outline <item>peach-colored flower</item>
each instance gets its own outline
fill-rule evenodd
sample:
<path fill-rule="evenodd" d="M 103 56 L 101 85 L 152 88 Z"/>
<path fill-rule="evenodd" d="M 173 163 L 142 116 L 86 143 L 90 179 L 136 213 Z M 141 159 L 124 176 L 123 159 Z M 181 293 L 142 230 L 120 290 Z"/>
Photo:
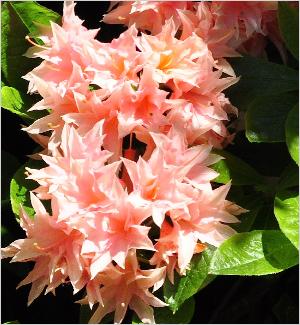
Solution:
<path fill-rule="evenodd" d="M 276 13 L 277 7 L 277 2 L 241 1 L 213 1 L 211 2 L 199 2 L 195 5 L 196 11 L 180 11 L 179 14 L 182 21 L 182 33 L 181 38 L 185 38 L 194 33 L 195 33 L 204 39 L 215 58 L 239 56 L 240 48 L 244 42 L 248 40 L 255 34 L 266 35 L 265 16 Z"/>
<path fill-rule="evenodd" d="M 139 268 L 135 250 L 131 250 L 126 260 L 125 269 L 111 265 L 105 269 L 103 273 L 98 276 L 97 280 L 99 284 L 103 285 L 99 291 L 102 300 L 89 322 L 91 324 L 99 323 L 104 316 L 115 310 L 114 323 L 121 323 L 124 317 L 128 307 L 134 311 L 142 321 L 144 323 L 155 323 L 153 309 L 149 306 L 160 307 L 168 306 L 149 292 L 149 289 L 155 285 L 157 290 L 163 283 L 165 276 L 165 267 L 155 269 L 143 270 Z M 80 302 L 82 303 L 88 303 L 88 297 L 87 297 Z"/>
<path fill-rule="evenodd" d="M 161 32 L 155 36 L 149 35 L 142 33 L 141 37 L 137 42 L 138 48 L 145 54 L 147 65 L 151 66 L 154 70 L 154 80 L 161 83 L 165 83 L 171 79 L 175 82 L 183 82 L 188 85 L 196 85 L 199 77 L 201 74 L 201 62 L 209 60 L 214 61 L 206 45 L 201 38 L 195 35 L 192 35 L 184 40 L 179 40 L 175 38 L 176 30 L 173 20 L 169 19 L 163 27 Z"/>
<path fill-rule="evenodd" d="M 125 268 L 125 261 L 130 249 L 137 249 L 154 250 L 153 244 L 148 237 L 149 228 L 140 224 L 147 219 L 151 214 L 149 207 L 138 206 L 132 197 L 128 196 L 124 191 L 116 200 L 113 209 L 107 212 L 95 212 L 89 223 L 90 228 L 87 232 L 87 237 L 83 243 L 81 254 L 91 259 L 90 269 L 91 279 L 95 278 L 102 271 L 113 261 L 117 263 L 121 268 Z"/>
<path fill-rule="evenodd" d="M 42 159 L 49 165 L 47 167 L 37 170 L 27 168 L 31 175 L 27 178 L 36 180 L 40 185 L 35 191 L 42 199 L 50 199 L 55 197 L 61 202 L 58 206 L 58 216 L 59 220 L 65 219 L 75 214 L 81 209 L 88 211 L 100 209 L 110 205 L 114 195 L 114 189 L 118 181 L 116 177 L 116 172 L 119 165 L 119 161 L 112 164 L 105 165 L 106 161 L 112 154 L 107 151 L 101 149 L 104 137 L 102 131 L 104 121 L 100 121 L 82 138 L 75 129 L 67 124 L 64 127 L 62 134 L 62 141 L 61 145 L 53 157 L 42 155 Z"/>
<path fill-rule="evenodd" d="M 235 216 L 247 211 L 225 199 L 231 184 L 226 184 L 214 190 L 207 188 L 197 193 L 193 201 L 188 206 L 188 212 L 184 212 L 179 209 L 173 209 L 168 212 L 169 217 L 169 221 L 165 220 L 161 229 L 161 235 L 155 247 L 157 250 L 151 260 L 151 264 L 163 265 L 167 264 L 168 270 L 168 275 L 171 281 L 173 281 L 173 274 L 174 268 L 178 268 L 180 274 L 184 274 L 194 253 L 199 251 L 199 245 L 208 244 L 215 246 L 219 246 L 224 240 L 235 234 L 234 230 L 226 224 L 240 222 Z M 174 256 L 178 263 L 175 264 Z M 201 247 L 205 249 L 205 245 Z"/>
<path fill-rule="evenodd" d="M 160 227 L 168 210 L 177 208 L 186 209 L 188 203 L 194 199 L 191 196 L 196 188 L 202 188 L 211 187 L 209 182 L 218 175 L 206 166 L 218 160 L 217 156 L 209 155 L 211 147 L 203 145 L 188 149 L 187 144 L 182 138 L 181 134 L 177 131 L 171 130 L 167 136 L 152 134 L 157 147 L 153 152 L 148 161 L 140 157 L 137 162 L 122 158 L 132 183 L 133 190 L 132 194 L 141 205 L 145 204 L 150 206 L 152 210 L 152 219 Z M 174 148 L 176 148 L 177 153 L 181 157 L 175 160 L 174 155 Z"/>
<path fill-rule="evenodd" d="M 186 1 L 143 1 L 126 2 L 122 2 L 114 9 L 104 16 L 103 21 L 109 24 L 121 24 L 129 26 L 134 24 L 139 29 L 151 32 L 152 35 L 158 34 L 167 20 L 173 18 L 177 28 L 180 26 L 180 20 L 178 14 L 178 9 L 185 10 L 193 7 L 193 3 Z"/>
<path fill-rule="evenodd" d="M 80 290 L 83 286 L 80 280 L 83 270 L 83 262 L 80 256 L 80 251 L 82 243 L 82 234 L 75 230 L 70 230 L 66 224 L 58 222 L 55 215 L 51 216 L 48 214 L 38 198 L 31 194 L 31 202 L 36 214 L 33 221 L 21 209 L 20 220 L 20 224 L 27 234 L 27 238 L 16 240 L 7 247 L 2 250 L 2 258 L 13 257 L 11 262 L 21 262 L 34 261 L 35 265 L 33 269 L 23 281 L 18 286 L 33 283 L 28 298 L 28 304 L 38 297 L 47 285 L 46 293 L 54 291 L 56 287 L 65 282 L 69 279 L 72 284 L 75 292 Z"/>

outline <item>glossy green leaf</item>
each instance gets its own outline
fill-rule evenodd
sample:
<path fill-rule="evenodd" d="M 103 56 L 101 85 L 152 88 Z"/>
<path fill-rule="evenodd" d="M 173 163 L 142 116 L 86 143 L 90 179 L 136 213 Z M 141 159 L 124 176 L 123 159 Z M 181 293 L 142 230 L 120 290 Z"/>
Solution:
<path fill-rule="evenodd" d="M 34 210 L 31 205 L 30 199 L 30 195 L 29 191 L 30 191 L 38 187 L 38 184 L 32 180 L 26 179 L 25 170 L 25 166 L 32 168 L 37 168 L 37 169 L 41 168 L 44 164 L 40 161 L 36 161 L 32 160 L 26 164 L 21 166 L 17 171 L 11 181 L 10 186 L 10 198 L 13 212 L 19 220 L 20 204 L 21 204 L 26 212 L 32 218 L 34 214 Z"/>
<path fill-rule="evenodd" d="M 61 19 L 59 14 L 43 6 L 34 1 L 11 1 L 10 4 L 25 26 L 31 35 L 38 35 L 40 31 L 40 25 L 50 25 L 51 20 L 53 22 L 60 23 Z"/>
<path fill-rule="evenodd" d="M 295 162 L 299 165 L 299 106 L 297 103 L 288 114 L 288 116 L 286 120 L 285 127 L 286 142 L 291 156 Z"/>
<path fill-rule="evenodd" d="M 288 2 L 280 1 L 278 3 L 278 9 L 279 25 L 281 33 L 284 39 L 285 43 L 287 47 L 296 59 L 299 59 L 299 8 L 293 8 Z"/>
<path fill-rule="evenodd" d="M 158 324 L 189 324 L 191 321 L 193 317 L 195 309 L 195 302 L 194 298 L 191 298 L 186 301 L 183 304 L 178 311 L 174 314 L 168 307 L 158 308 L 154 308 L 154 314 L 155 322 Z M 134 314 L 132 320 L 132 324 L 139 324 L 143 323 L 141 321 L 136 314 Z"/>
<path fill-rule="evenodd" d="M 274 205 L 274 212 L 280 227 L 280 229 L 287 236 L 297 249 L 299 245 L 299 196 L 295 193 L 288 191 L 281 191 L 276 194 Z"/>
<path fill-rule="evenodd" d="M 29 96 L 23 94 L 23 93 L 12 87 L 5 86 L 1 88 L 1 106 L 6 109 L 12 112 L 13 113 L 18 115 L 24 119 L 35 119 L 42 116 L 41 113 L 36 111 L 28 112 L 27 111 L 32 105 L 33 103 Z"/>
<path fill-rule="evenodd" d="M 214 247 L 208 247 L 205 251 L 200 254 L 196 254 L 193 258 L 190 264 L 190 269 L 185 276 L 181 276 L 181 277 L 176 274 L 173 286 L 168 280 L 166 280 L 163 288 L 165 301 L 169 304 L 169 308 L 175 313 L 184 302 L 196 293 L 203 287 L 209 283 L 214 278 L 208 274 L 208 270 L 210 261 L 212 257 L 214 251 Z"/>
<path fill-rule="evenodd" d="M 59 21 L 59 15 L 48 9 L 32 1 L 5 1 L 1 7 L 1 55 L 2 89 L 1 93 L 2 99 L 2 107 L 11 111 L 19 115 L 23 118 L 33 118 L 35 119 L 41 115 L 35 112 L 29 113 L 27 111 L 37 100 L 37 95 L 33 96 L 27 95 L 28 83 L 22 77 L 39 64 L 41 60 L 27 58 L 23 55 L 31 45 L 25 38 L 28 34 L 37 33 L 37 23 L 42 24 L 49 24 L 50 20 Z"/>
<path fill-rule="evenodd" d="M 211 261 L 209 273 L 213 274 L 222 275 L 263 275 L 276 273 L 298 264 L 298 251 L 284 235 L 280 230 L 256 230 L 255 231 L 237 234 L 225 241 L 216 251 Z"/>
<path fill-rule="evenodd" d="M 277 187 L 279 190 L 288 189 L 296 187 L 299 187 L 299 167 L 292 161 L 284 170 L 282 173 L 278 182 L 278 186 Z"/>
<path fill-rule="evenodd" d="M 246 114 L 246 136 L 250 142 L 285 142 L 285 122 L 291 107 L 298 101 L 296 94 L 288 93 L 280 94 L 260 97 L 252 101 Z"/>
<path fill-rule="evenodd" d="M 1 28 L 2 26 L 1 35 L 1 64 L 2 78 L 6 86 L 13 87 L 26 94 L 28 86 L 28 82 L 21 78 L 28 72 L 38 65 L 38 61 L 24 57 L 23 55 L 31 45 L 25 40 L 25 36 L 29 33 L 27 29 L 13 8 L 10 2 L 6 1 L 1 5 Z"/>
<path fill-rule="evenodd" d="M 262 183 L 263 180 L 261 175 L 252 167 L 241 159 L 237 157 L 230 153 L 223 150 L 219 150 L 215 149 L 214 152 L 225 158 L 211 166 L 214 170 L 220 174 L 220 175 L 212 181 L 224 184 L 229 182 L 231 179 L 233 185 L 249 185 Z"/>
<path fill-rule="evenodd" d="M 246 56 L 239 58 L 234 58 L 229 60 L 237 76 L 241 77 L 239 82 L 228 89 L 226 93 L 233 104 L 241 110 L 247 110 L 250 103 L 257 97 L 282 94 L 291 91 L 298 91 L 298 71 L 295 70 L 283 65 L 272 63 L 268 61 L 248 56 Z"/>

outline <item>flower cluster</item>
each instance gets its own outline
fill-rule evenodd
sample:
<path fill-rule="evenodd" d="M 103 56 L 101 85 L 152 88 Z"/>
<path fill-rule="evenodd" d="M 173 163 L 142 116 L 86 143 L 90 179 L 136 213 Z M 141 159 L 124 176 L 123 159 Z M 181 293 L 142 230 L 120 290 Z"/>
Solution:
<path fill-rule="evenodd" d="M 39 170 L 27 168 L 28 178 L 36 181 L 39 185 L 30 195 L 35 214 L 32 221 L 21 208 L 20 223 L 28 238 L 17 240 L 2 250 L 3 257 L 12 257 L 13 262 L 35 261 L 35 267 L 19 285 L 32 283 L 29 299 L 29 304 L 45 290 L 52 293 L 61 283 L 70 282 L 75 293 L 85 288 L 86 296 L 79 302 L 98 306 L 90 322 L 97 323 L 108 313 L 115 311 L 115 322 L 122 322 L 128 307 L 135 311 L 143 322 L 154 323 L 153 310 L 150 306 L 163 307 L 165 303 L 152 294 L 163 285 L 166 276 L 173 283 L 175 272 L 184 275 L 194 254 L 200 253 L 209 245 L 217 246 L 236 232 L 227 224 L 239 222 L 236 216 L 246 211 L 227 199 L 230 183 L 214 189 L 211 182 L 218 174 L 209 167 L 222 158 L 210 152 L 213 147 L 221 148 L 233 139 L 226 127 L 230 114 L 238 114 L 222 91 L 239 80 L 225 57 L 237 55 L 250 39 L 269 33 L 267 27 L 276 8 L 276 4 L 259 2 L 155 2 L 141 1 L 122 3 L 103 18 L 106 23 L 125 23 L 130 27 L 111 43 L 102 43 L 95 39 L 99 30 L 87 30 L 74 12 L 75 3 L 65 2 L 62 26 L 51 22 L 51 26 L 43 28 L 40 38 L 45 45 L 36 45 L 28 50 L 26 56 L 42 58 L 42 63 L 24 77 L 29 83 L 29 92 L 39 92 L 43 99 L 30 110 L 48 110 L 48 114 L 24 129 L 46 147 L 40 156 L 47 166 Z M 46 210 L 42 201 L 50 201 L 51 209 Z"/>

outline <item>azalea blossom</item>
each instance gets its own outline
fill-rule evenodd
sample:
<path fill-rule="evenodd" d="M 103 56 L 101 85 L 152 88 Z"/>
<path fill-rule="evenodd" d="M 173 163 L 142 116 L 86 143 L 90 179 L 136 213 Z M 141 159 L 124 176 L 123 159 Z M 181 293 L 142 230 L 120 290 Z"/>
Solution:
<path fill-rule="evenodd" d="M 17 287 L 32 283 L 28 299 L 28 305 L 32 303 L 41 293 L 47 286 L 46 293 L 55 292 L 55 288 L 69 279 L 73 286 L 75 291 L 80 290 L 83 286 L 80 280 L 83 272 L 84 265 L 83 261 L 80 257 L 80 252 L 83 238 L 82 234 L 78 231 L 70 229 L 66 224 L 57 221 L 56 216 L 50 216 L 40 201 L 35 195 L 31 193 L 31 203 L 35 211 L 35 215 L 34 220 L 31 220 L 23 209 L 21 209 L 20 218 L 20 225 L 26 232 L 27 238 L 16 240 L 7 247 L 2 250 L 2 258 L 13 257 L 11 262 L 20 262 L 35 261 L 34 268 L 22 282 Z"/>
<path fill-rule="evenodd" d="M 156 291 L 162 285 L 165 275 L 165 267 L 147 270 L 143 270 L 139 268 L 135 250 L 131 250 L 127 256 L 125 268 L 121 269 L 120 267 L 111 265 L 105 269 L 97 279 L 98 285 L 102 284 L 103 286 L 99 291 L 102 303 L 101 302 L 89 322 L 90 324 L 99 323 L 104 316 L 115 310 L 114 323 L 121 323 L 125 315 L 127 308 L 134 310 L 143 323 L 155 323 L 153 309 L 149 306 L 160 307 L 168 306 L 168 305 L 153 295 L 149 290 L 151 287 L 156 286 Z M 82 303 L 87 303 L 88 299 L 88 295 L 86 298 L 80 301 Z"/>
<path fill-rule="evenodd" d="M 185 2 L 134 1 L 119 4 L 104 17 L 106 23 L 122 23 L 130 27 L 117 38 L 107 43 L 102 43 L 95 38 L 99 30 L 89 30 L 82 25 L 83 21 L 76 16 L 74 2 L 65 2 L 62 25 L 51 22 L 50 26 L 41 28 L 39 38 L 45 43 L 40 46 L 27 37 L 34 46 L 27 51 L 26 56 L 43 59 L 42 63 L 23 77 L 29 82 L 28 93 L 39 93 L 42 99 L 29 110 L 44 110 L 48 114 L 24 128 L 45 150 L 33 156 L 43 160 L 47 166 L 39 169 L 26 168 L 27 178 L 35 181 L 37 186 L 30 194 L 35 214 L 31 220 L 21 208 L 20 224 L 26 233 L 26 238 L 17 240 L 2 250 L 3 258 L 12 257 L 12 262 L 32 261 L 36 264 L 20 285 L 33 284 L 28 299 L 30 303 L 45 290 L 52 293 L 61 283 L 70 282 L 75 293 L 83 289 L 85 297 L 78 302 L 92 306 L 98 304 L 89 323 L 99 323 L 107 313 L 115 312 L 114 322 L 121 323 L 128 308 L 132 309 L 144 323 L 155 323 L 153 308 L 168 305 L 152 294 L 164 284 L 166 276 L 173 282 L 175 271 L 181 276 L 186 274 L 194 254 L 200 254 L 210 245 L 217 247 L 236 232 L 229 225 L 240 221 L 236 216 L 247 211 L 226 199 L 231 183 L 217 187 L 212 184 L 218 174 L 211 166 L 223 158 L 211 152 L 214 147 L 221 148 L 231 142 L 234 136 L 226 128 L 231 115 L 237 116 L 238 112 L 223 91 L 240 80 L 224 57 L 236 56 L 251 47 L 251 41 L 258 35 L 267 35 L 273 19 L 270 14 L 275 6 L 258 3 L 232 3 L 233 12 L 229 14 L 230 5 L 220 2 Z M 51 204 L 47 211 L 44 206 L 45 201 Z"/>
<path fill-rule="evenodd" d="M 157 250 L 151 260 L 152 264 L 163 265 L 167 265 L 169 277 L 172 283 L 174 278 L 173 271 L 176 267 L 180 274 L 185 274 L 191 259 L 194 253 L 198 253 L 204 250 L 208 244 L 217 247 L 225 240 L 235 234 L 235 231 L 230 227 L 227 224 L 240 222 L 235 216 L 248 211 L 235 204 L 226 200 L 226 196 L 230 188 L 230 184 L 226 184 L 214 190 L 206 188 L 206 190 L 198 191 L 192 202 L 188 204 L 188 209 L 184 211 L 179 209 L 173 209 L 168 212 L 169 219 L 164 221 L 161 230 L 161 235 L 155 247 Z"/>
<path fill-rule="evenodd" d="M 178 10 L 186 10 L 193 7 L 193 3 L 186 1 L 136 1 L 132 2 L 128 1 L 129 2 L 120 2 L 119 5 L 104 16 L 103 21 L 108 24 L 123 24 L 128 26 L 135 25 L 139 29 L 151 32 L 152 36 L 158 34 L 168 19 L 172 18 L 176 24 L 176 28 L 180 26 L 180 21 L 178 13 Z"/>

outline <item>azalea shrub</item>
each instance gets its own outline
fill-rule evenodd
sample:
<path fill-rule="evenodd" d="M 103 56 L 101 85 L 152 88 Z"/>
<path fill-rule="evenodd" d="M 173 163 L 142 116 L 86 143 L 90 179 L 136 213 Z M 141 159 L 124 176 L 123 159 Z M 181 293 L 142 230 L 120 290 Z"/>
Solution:
<path fill-rule="evenodd" d="M 4 269 L 19 273 L 23 278 L 17 287 L 29 285 L 28 306 L 42 294 L 53 294 L 61 288 L 72 292 L 68 299 L 80 308 L 77 319 L 81 323 L 189 323 L 196 320 L 195 314 L 209 312 L 195 307 L 198 297 L 216 283 L 226 282 L 226 276 L 270 276 L 295 270 L 298 263 L 298 114 L 298 3 L 246 1 L 236 2 L 140 1 L 85 4 L 86 8 L 99 6 L 96 28 L 91 28 L 82 19 L 76 3 L 69 1 L 58 3 L 62 15 L 38 3 L 30 1 L 6 2 L 2 3 L 2 105 L 10 119 L 19 119 L 17 134 L 31 143 L 30 152 L 22 153 L 17 146 L 3 152 L 6 181 L 2 184 L 2 207 L 6 212 L 11 208 L 19 225 L 6 221 L 1 229 L 3 239 L 2 258 L 17 262 L 18 268 L 4 261 Z M 297 322 L 296 318 L 285 318 L 277 311 L 292 304 L 286 296 L 275 301 L 277 322 Z M 234 293 L 234 287 L 220 303 L 219 314 Z M 215 285 L 213 295 L 223 295 L 222 288 Z M 218 318 L 211 315 L 210 322 L 219 322 Z M 260 293 L 267 286 L 260 281 Z M 3 141 L 10 141 L 4 132 Z M 11 217 L 3 213 L 2 220 Z M 237 321 L 232 314 L 230 321 Z"/>

